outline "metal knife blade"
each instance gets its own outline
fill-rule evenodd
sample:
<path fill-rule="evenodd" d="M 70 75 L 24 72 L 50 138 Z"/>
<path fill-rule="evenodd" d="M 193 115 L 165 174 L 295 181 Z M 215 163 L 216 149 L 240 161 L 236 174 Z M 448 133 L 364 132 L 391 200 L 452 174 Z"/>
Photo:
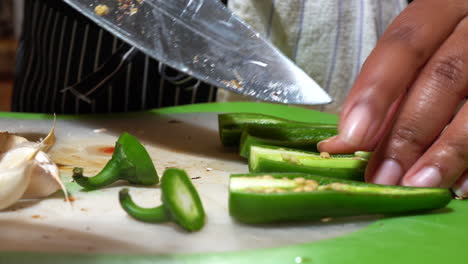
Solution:
<path fill-rule="evenodd" d="M 277 49 L 233 14 L 218 0 L 64 0 L 70 5 L 105 29 L 159 61 L 210 84 L 238 93 L 254 97 L 261 100 L 292 104 L 306 104 L 313 105 L 330 103 L 332 98 L 310 77 Z M 99 16 L 96 11 L 97 6 L 103 7 Z"/>

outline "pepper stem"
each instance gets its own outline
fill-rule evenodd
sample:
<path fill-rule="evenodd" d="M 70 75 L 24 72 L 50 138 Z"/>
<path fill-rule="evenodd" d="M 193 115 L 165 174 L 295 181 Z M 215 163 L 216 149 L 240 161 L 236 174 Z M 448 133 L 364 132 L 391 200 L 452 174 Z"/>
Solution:
<path fill-rule="evenodd" d="M 93 177 L 87 177 L 83 176 L 83 169 L 76 167 L 73 170 L 73 179 L 81 186 L 88 190 L 93 190 L 98 189 L 113 183 L 119 180 L 123 180 L 123 174 L 130 173 L 129 169 L 133 167 L 127 162 L 122 162 L 122 160 L 112 158 L 106 165 L 103 170 Z"/>
<path fill-rule="evenodd" d="M 129 215 L 138 220 L 146 222 L 166 222 L 170 220 L 167 215 L 165 211 L 164 204 L 158 207 L 152 208 L 143 208 L 135 204 L 131 197 L 127 188 L 124 188 L 119 193 L 119 197 L 120 203 L 122 207 Z"/>

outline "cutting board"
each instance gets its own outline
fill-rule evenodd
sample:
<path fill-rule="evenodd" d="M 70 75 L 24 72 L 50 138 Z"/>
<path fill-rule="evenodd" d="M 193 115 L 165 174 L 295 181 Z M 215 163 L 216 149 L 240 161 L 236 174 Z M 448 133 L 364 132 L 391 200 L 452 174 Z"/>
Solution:
<path fill-rule="evenodd" d="M 228 174 L 248 172 L 246 160 L 240 158 L 235 149 L 226 149 L 221 146 L 218 134 L 216 113 L 184 113 L 160 115 L 143 115 L 128 117 L 79 120 L 58 120 L 56 129 L 57 143 L 50 152 L 51 158 L 60 166 L 62 177 L 73 199 L 71 208 L 60 193 L 47 199 L 22 201 L 0 214 L 0 250 L 8 251 L 27 250 L 47 252 L 108 253 L 182 253 L 231 251 L 289 245 L 339 236 L 358 229 L 368 224 L 370 220 L 338 221 L 282 225 L 256 226 L 243 225 L 231 219 L 228 212 Z M 120 206 L 118 200 L 118 191 L 128 185 L 137 204 L 148 207 L 160 205 L 160 190 L 158 186 L 146 187 L 134 186 L 121 182 L 97 191 L 87 192 L 71 181 L 71 171 L 75 166 L 82 167 L 87 175 L 96 175 L 111 157 L 111 151 L 119 134 L 125 131 L 135 135 L 146 146 L 159 174 L 169 167 L 181 168 L 187 171 L 201 196 L 207 215 L 207 224 L 200 232 L 188 233 L 173 224 L 150 224 L 138 222 L 127 216 Z M 0 120 L 0 126 L 31 139 L 36 140 L 45 135 L 52 125 L 52 120 L 11 120 Z"/>
<path fill-rule="evenodd" d="M 21 201 L 8 210 L 0 213 L 0 263 L 181 263 L 340 263 L 438 263 L 462 261 L 468 257 L 465 245 L 468 241 L 468 204 L 464 201 L 452 201 L 447 208 L 423 214 L 388 217 L 370 217 L 334 219 L 330 222 L 313 222 L 297 224 L 254 226 L 240 224 L 229 217 L 227 191 L 229 174 L 247 172 L 247 163 L 233 150 L 223 148 L 219 143 L 216 118 L 217 112 L 258 112 L 302 121 L 335 123 L 337 117 L 300 108 L 258 103 L 227 103 L 185 106 L 137 114 L 90 117 L 73 117 L 61 116 L 57 123 L 57 143 L 51 152 L 52 157 L 60 164 L 63 178 L 74 199 L 71 207 L 66 204 L 60 192 L 44 200 Z M 200 194 L 207 214 L 207 225 L 198 233 L 187 233 L 174 224 L 148 224 L 138 222 L 127 216 L 118 204 L 117 192 L 128 184 L 120 182 L 98 191 L 86 192 L 70 181 L 70 167 L 83 166 L 87 175 L 92 175 L 99 171 L 111 155 L 104 150 L 112 147 L 119 134 L 124 131 L 132 133 L 146 145 L 159 173 L 163 172 L 166 167 L 177 167 L 187 170 Z M 42 138 L 52 125 L 51 116 L 2 113 L 0 118 L 1 129 L 20 133 L 32 139 Z M 147 187 L 129 186 L 137 203 L 147 206 L 160 205 L 160 191 L 158 186 Z"/>

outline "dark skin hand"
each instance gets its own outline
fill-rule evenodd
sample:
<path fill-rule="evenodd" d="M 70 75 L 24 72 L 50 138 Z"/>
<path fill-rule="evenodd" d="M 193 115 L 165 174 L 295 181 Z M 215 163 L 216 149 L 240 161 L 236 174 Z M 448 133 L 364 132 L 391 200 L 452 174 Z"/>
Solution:
<path fill-rule="evenodd" d="M 340 116 L 339 135 L 319 144 L 319 150 L 334 153 L 361 150 L 373 150 L 374 154 L 366 171 L 366 181 L 379 184 L 452 188 L 458 196 L 468 196 L 468 103 L 464 102 L 468 94 L 468 0 L 415 0 L 401 13 L 388 28 L 365 63 L 345 103 Z"/>

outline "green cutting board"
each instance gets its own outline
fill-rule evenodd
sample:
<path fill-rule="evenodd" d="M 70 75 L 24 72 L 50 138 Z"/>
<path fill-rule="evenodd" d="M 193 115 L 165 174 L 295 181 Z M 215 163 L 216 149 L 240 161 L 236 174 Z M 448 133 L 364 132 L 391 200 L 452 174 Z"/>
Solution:
<path fill-rule="evenodd" d="M 157 263 L 312 263 L 357 263 L 421 263 L 434 264 L 455 262 L 463 264 L 468 255 L 464 245 L 468 242 L 468 204 L 463 201 L 453 200 L 447 208 L 431 213 L 416 215 L 407 215 L 380 219 L 356 232 L 339 237 L 308 243 L 284 247 L 223 253 L 162 255 L 124 255 L 94 254 L 81 255 L 73 254 L 59 254 L 24 252 L 0 252 L 0 263 Z M 337 122 L 336 116 L 295 107 L 260 103 L 225 103 L 221 104 L 206 104 L 183 106 L 150 111 L 154 114 L 164 114 L 206 112 L 257 112 L 302 121 L 333 123 Z M 0 113 L 0 118 L 33 119 L 51 119 L 50 115 L 32 114 Z M 75 116 L 62 116 L 63 119 L 86 119 L 103 117 Z M 119 116 L 105 116 L 105 118 L 111 118 Z M 134 113 L 126 115 L 139 115 Z M 222 243 L 220 236 L 218 240 Z"/>

